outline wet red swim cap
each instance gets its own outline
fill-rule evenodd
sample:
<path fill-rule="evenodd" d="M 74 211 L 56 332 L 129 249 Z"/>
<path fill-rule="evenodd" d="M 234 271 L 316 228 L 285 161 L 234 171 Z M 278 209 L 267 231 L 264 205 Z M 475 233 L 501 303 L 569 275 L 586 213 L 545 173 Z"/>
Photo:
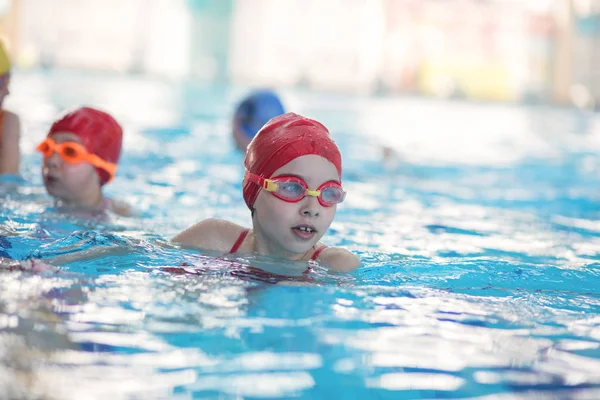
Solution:
<path fill-rule="evenodd" d="M 122 143 L 122 128 L 113 117 L 106 113 L 89 107 L 82 107 L 68 113 L 54 123 L 51 127 L 48 136 L 52 135 L 59 132 L 69 132 L 74 134 L 79 137 L 84 147 L 91 153 L 95 154 L 104 160 L 115 164 L 119 161 Z M 110 175 L 102 169 L 96 168 L 101 180 L 102 186 L 110 179 Z"/>
<path fill-rule="evenodd" d="M 246 170 L 265 178 L 270 178 L 275 171 L 294 159 L 306 155 L 316 155 L 324 157 L 336 167 L 340 180 L 342 175 L 341 155 L 337 146 L 331 138 L 326 127 L 317 121 L 303 117 L 294 113 L 287 113 L 271 119 L 257 134 L 248 146 L 245 159 Z M 251 210 L 260 190 L 259 185 L 243 180 L 243 196 L 247 205 Z"/>

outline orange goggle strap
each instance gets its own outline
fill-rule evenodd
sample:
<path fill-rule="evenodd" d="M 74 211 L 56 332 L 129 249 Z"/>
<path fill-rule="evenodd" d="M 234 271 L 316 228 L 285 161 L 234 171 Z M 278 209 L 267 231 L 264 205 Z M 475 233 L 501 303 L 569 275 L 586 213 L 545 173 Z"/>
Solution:
<path fill-rule="evenodd" d="M 105 170 L 110 176 L 108 181 L 113 179 L 117 170 L 117 164 L 106 161 L 93 153 L 89 153 L 85 147 L 80 144 L 73 142 L 67 142 L 60 144 L 56 144 L 51 138 L 47 138 L 37 146 L 36 150 L 42 153 L 45 157 L 49 157 L 56 151 L 63 160 L 69 163 L 76 163 L 87 162 L 96 167 Z M 70 146 L 78 153 L 78 157 L 72 157 L 66 156 L 62 153 L 62 149 L 66 145 Z"/>

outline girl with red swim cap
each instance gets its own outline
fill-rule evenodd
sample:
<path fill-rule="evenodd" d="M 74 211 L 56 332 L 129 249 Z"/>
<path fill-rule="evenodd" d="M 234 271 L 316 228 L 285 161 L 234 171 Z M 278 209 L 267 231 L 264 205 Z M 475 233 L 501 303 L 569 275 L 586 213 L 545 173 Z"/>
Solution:
<path fill-rule="evenodd" d="M 89 107 L 82 107 L 66 114 L 53 123 L 45 140 L 36 149 L 43 154 L 42 175 L 47 192 L 55 198 L 59 207 L 102 211 L 107 210 L 125 216 L 131 215 L 131 209 L 125 204 L 103 196 L 102 187 L 115 177 L 122 144 L 122 128 L 113 117 L 106 113 Z"/>
<path fill-rule="evenodd" d="M 333 221 L 337 207 L 345 198 L 345 192 L 341 185 L 341 156 L 326 127 L 314 120 L 292 113 L 287 113 L 272 119 L 261 129 L 248 146 L 245 159 L 246 172 L 243 182 L 243 197 L 252 214 L 252 230 L 227 221 L 212 218 L 201 221 L 175 236 L 172 241 L 188 246 L 229 253 L 254 253 L 298 261 L 318 260 L 335 270 L 347 272 L 357 268 L 359 264 L 358 257 L 345 249 L 326 246 L 319 242 Z"/>

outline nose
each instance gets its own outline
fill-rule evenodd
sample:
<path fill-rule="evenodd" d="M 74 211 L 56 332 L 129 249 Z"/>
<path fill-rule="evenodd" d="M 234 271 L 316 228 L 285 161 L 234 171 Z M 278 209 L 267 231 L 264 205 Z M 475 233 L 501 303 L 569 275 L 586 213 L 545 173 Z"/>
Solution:
<path fill-rule="evenodd" d="M 320 205 L 317 198 L 318 197 L 306 195 L 302 200 L 302 207 L 300 208 L 300 212 L 302 216 L 311 218 L 319 215 L 320 209 Z"/>
<path fill-rule="evenodd" d="M 55 151 L 54 153 L 49 156 L 44 158 L 44 164 L 49 168 L 58 168 L 61 166 L 62 160 Z"/>

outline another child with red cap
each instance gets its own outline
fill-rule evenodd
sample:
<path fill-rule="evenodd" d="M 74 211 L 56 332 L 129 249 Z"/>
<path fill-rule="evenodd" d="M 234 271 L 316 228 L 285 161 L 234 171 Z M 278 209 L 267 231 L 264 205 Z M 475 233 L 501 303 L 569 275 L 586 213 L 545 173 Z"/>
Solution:
<path fill-rule="evenodd" d="M 102 192 L 102 187 L 115 177 L 122 144 L 122 128 L 113 117 L 106 113 L 89 107 L 82 107 L 68 113 L 53 123 L 46 138 L 37 148 L 44 156 L 42 167 L 42 176 L 47 192 L 55 198 L 59 207 L 103 211 L 107 210 L 128 217 L 132 212 L 127 205 L 105 197 Z"/>
<path fill-rule="evenodd" d="M 272 119 L 261 129 L 248 146 L 245 159 L 246 172 L 243 182 L 243 197 L 252 214 L 252 230 L 227 221 L 213 218 L 201 221 L 175 236 L 172 241 L 193 247 L 230 253 L 254 253 L 299 261 L 318 260 L 335 270 L 347 272 L 359 267 L 359 257 L 342 248 L 328 247 L 319 242 L 333 221 L 337 207 L 345 198 L 345 192 L 341 185 L 341 156 L 338 148 L 331 138 L 326 127 L 314 120 L 292 113 L 287 113 Z"/>

